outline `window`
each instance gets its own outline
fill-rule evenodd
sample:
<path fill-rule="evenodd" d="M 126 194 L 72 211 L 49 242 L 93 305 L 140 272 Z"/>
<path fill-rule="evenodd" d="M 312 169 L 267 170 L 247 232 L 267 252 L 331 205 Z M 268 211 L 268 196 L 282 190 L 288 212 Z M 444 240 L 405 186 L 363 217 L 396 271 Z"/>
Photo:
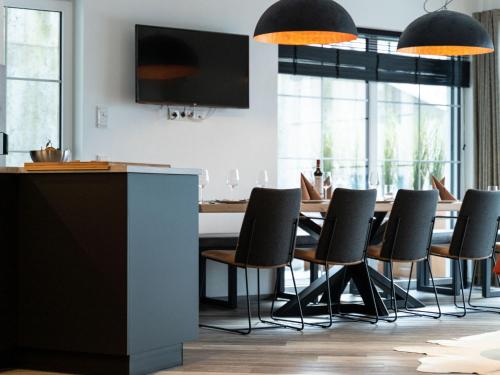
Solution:
<path fill-rule="evenodd" d="M 469 85 L 469 61 L 454 59 L 410 56 L 395 54 L 397 36 L 382 32 L 382 35 L 364 33 L 358 40 L 335 47 L 330 46 L 280 47 L 280 69 L 278 88 L 278 171 L 280 184 L 284 187 L 298 186 L 300 172 L 310 178 L 317 159 L 321 159 L 324 172 L 332 174 L 333 187 L 365 188 L 369 186 L 368 176 L 377 172 L 380 196 L 393 192 L 399 188 L 426 189 L 431 188 L 431 175 L 446 179 L 446 186 L 457 194 L 459 190 L 459 144 L 461 88 Z"/>
<path fill-rule="evenodd" d="M 431 175 L 446 179 L 446 185 L 456 192 L 458 188 L 458 113 L 460 109 L 458 89 L 444 86 L 432 86 L 378 82 L 369 83 L 364 81 L 279 74 L 278 99 L 279 180 L 283 187 L 297 186 L 301 172 L 310 178 L 317 159 L 322 160 L 323 171 L 331 174 L 334 187 L 366 188 L 368 184 L 368 170 L 377 170 L 380 184 L 379 189 L 381 195 L 390 193 L 399 188 L 426 189 L 431 188 Z"/>
<path fill-rule="evenodd" d="M 279 74 L 279 118 L 278 122 L 279 142 L 279 181 L 288 186 L 296 186 L 301 172 L 312 180 L 311 172 L 317 158 L 323 160 L 323 169 L 332 175 L 337 185 L 365 188 L 367 165 L 367 95 L 366 84 L 361 81 L 288 75 Z"/>
<path fill-rule="evenodd" d="M 408 188 L 418 190 L 431 188 L 431 176 L 435 176 L 440 179 L 446 178 L 446 185 L 457 192 L 458 186 L 458 159 L 457 140 L 458 118 L 456 114 L 460 107 L 456 99 L 458 95 L 458 89 L 444 86 L 432 86 L 405 84 L 376 83 L 376 106 L 377 116 L 375 120 L 377 131 L 377 164 L 382 183 L 381 190 L 384 194 L 395 191 L 399 188 Z"/>
<path fill-rule="evenodd" d="M 71 106 L 72 102 L 71 87 L 71 29 L 70 2 L 62 1 L 29 1 L 14 0 L 6 1 L 5 18 L 5 60 L 7 68 L 6 109 L 6 131 L 9 135 L 9 154 L 6 165 L 20 165 L 29 160 L 29 151 L 39 149 L 50 140 L 55 148 L 62 148 L 71 146 Z M 67 127 L 63 128 L 63 122 Z"/>

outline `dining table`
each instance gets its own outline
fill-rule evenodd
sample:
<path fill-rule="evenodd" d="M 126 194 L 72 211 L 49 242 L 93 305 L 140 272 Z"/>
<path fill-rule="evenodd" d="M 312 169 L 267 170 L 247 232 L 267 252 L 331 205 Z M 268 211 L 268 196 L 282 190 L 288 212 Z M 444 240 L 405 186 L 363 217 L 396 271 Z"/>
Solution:
<path fill-rule="evenodd" d="M 301 310 L 305 316 L 320 315 L 328 313 L 328 308 L 325 304 L 326 299 L 324 295 L 327 291 L 327 282 L 330 282 L 331 298 L 333 304 L 332 309 L 334 313 L 349 313 L 388 316 L 389 312 L 383 297 L 389 295 L 391 287 L 390 279 L 386 275 L 370 265 L 368 266 L 371 282 L 368 278 L 363 264 L 343 266 L 327 280 L 325 275 L 311 279 L 311 283 L 299 293 Z M 321 232 L 321 225 L 319 220 L 328 210 L 331 200 L 316 200 L 314 201 L 302 201 L 301 206 L 301 214 L 299 222 L 299 227 L 315 239 L 319 239 Z M 199 209 L 199 214 L 240 214 L 245 212 L 248 204 L 247 200 L 237 201 L 221 201 L 200 202 Z M 377 201 L 375 207 L 374 222 L 372 226 L 371 238 L 375 237 L 382 224 L 391 211 L 394 203 L 393 201 Z M 298 316 L 300 311 L 297 299 L 281 291 L 278 295 L 288 301 L 275 311 L 275 316 L 282 317 Z M 396 284 L 395 289 L 396 298 L 399 304 L 403 304 L 407 299 L 409 307 L 414 308 L 426 307 L 422 301 L 408 294 L 405 289 Z M 461 209 L 461 201 L 440 201 L 437 206 L 436 215 L 442 215 L 442 213 L 457 212 Z M 340 303 L 340 299 L 348 285 L 361 297 L 363 304 L 357 302 L 349 303 Z M 375 297 L 375 305 L 372 298 L 372 290 Z M 282 271 L 277 277 L 284 278 Z M 350 280 L 354 284 L 349 284 Z"/>

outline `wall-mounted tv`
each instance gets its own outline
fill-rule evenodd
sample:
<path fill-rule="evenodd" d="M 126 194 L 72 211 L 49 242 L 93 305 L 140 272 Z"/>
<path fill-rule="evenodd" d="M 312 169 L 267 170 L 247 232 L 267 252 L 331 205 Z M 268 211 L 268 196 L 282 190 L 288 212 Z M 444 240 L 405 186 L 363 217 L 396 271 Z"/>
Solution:
<path fill-rule="evenodd" d="M 216 107 L 249 108 L 249 36 L 138 25 L 136 25 L 136 102 L 147 104 L 173 104 Z"/>

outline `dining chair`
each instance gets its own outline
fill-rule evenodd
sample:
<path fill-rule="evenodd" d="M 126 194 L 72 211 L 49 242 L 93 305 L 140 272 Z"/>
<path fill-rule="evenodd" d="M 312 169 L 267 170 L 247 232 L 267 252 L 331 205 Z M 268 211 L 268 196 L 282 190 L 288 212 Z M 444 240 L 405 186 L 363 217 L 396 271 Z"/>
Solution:
<path fill-rule="evenodd" d="M 337 265 L 344 266 L 350 266 L 364 263 L 364 270 L 369 281 L 369 285 L 372 292 L 372 302 L 376 309 L 376 304 L 374 295 L 375 291 L 371 281 L 366 260 L 366 251 L 370 235 L 376 201 L 377 190 L 351 190 L 339 188 L 335 190 L 325 218 L 321 218 L 324 222 L 318 243 L 317 248 L 301 249 L 295 249 L 295 258 L 314 264 L 325 266 L 326 280 L 330 280 L 330 267 Z M 330 282 L 326 282 L 327 288 L 326 297 L 328 305 L 329 320 L 325 322 L 311 323 L 306 321 L 306 324 L 326 328 L 333 326 L 333 316 L 348 317 L 348 314 L 334 314 L 332 307 L 332 296 Z M 378 312 L 371 322 L 375 324 L 378 320 Z"/>
<path fill-rule="evenodd" d="M 301 204 L 301 189 L 280 190 L 257 188 L 252 191 L 242 225 L 236 249 L 232 251 L 224 250 L 211 250 L 202 252 L 201 256 L 209 260 L 244 269 L 245 275 L 246 296 L 248 327 L 236 329 L 200 324 L 200 327 L 216 329 L 241 334 L 250 334 L 253 329 L 288 328 L 300 331 L 304 329 L 304 318 L 300 310 L 300 322 L 287 319 L 276 319 L 273 315 L 275 299 L 273 299 L 271 309 L 271 320 L 262 319 L 261 308 L 260 283 L 260 269 L 282 269 L 287 267 L 290 269 L 296 297 L 300 307 L 300 298 L 298 294 L 294 273 L 291 264 L 295 247 L 297 230 Z M 257 269 L 257 308 L 259 322 L 268 324 L 267 326 L 254 328 L 252 326 L 248 273 L 249 269 Z M 280 322 L 294 323 L 293 325 L 281 323 Z M 277 286 L 279 282 L 276 282 L 275 295 Z"/>
<path fill-rule="evenodd" d="M 441 318 L 441 310 L 430 262 L 430 250 L 438 200 L 438 190 L 421 191 L 405 190 L 399 190 L 396 196 L 385 231 L 382 243 L 378 245 L 369 245 L 367 252 L 369 258 L 389 264 L 390 282 L 391 286 L 390 297 L 390 305 L 389 309 L 393 311 L 393 316 L 389 318 L 382 318 L 386 321 L 395 322 L 398 318 L 398 310 L 413 315 L 436 318 Z M 424 262 L 428 269 L 437 305 L 438 312 L 413 309 L 408 306 L 408 299 L 414 265 L 420 262 Z M 399 308 L 395 292 L 394 273 L 394 263 L 412 263 L 403 308 Z"/>
<path fill-rule="evenodd" d="M 468 190 L 464 198 L 461 209 L 458 217 L 454 216 L 441 216 L 438 218 L 452 219 L 456 219 L 455 227 L 451 242 L 449 245 L 432 246 L 431 251 L 432 255 L 452 260 L 458 263 L 461 297 L 462 295 L 462 306 L 457 305 L 456 296 L 454 296 L 454 303 L 456 307 L 462 309 L 462 313 L 457 314 L 451 313 L 446 315 L 461 317 L 467 316 L 467 308 L 465 300 L 464 284 L 462 272 L 462 261 L 466 260 L 470 260 L 474 262 L 473 277 L 473 282 L 477 271 L 478 261 L 491 258 L 494 265 L 496 261 L 495 254 L 497 234 L 500 227 L 500 192 L 491 192 L 475 190 Z M 471 298 L 473 286 L 472 281 L 467 302 L 470 309 L 486 311 L 492 311 L 496 308 L 500 313 L 500 306 L 496 307 L 492 306 L 476 306 L 471 303 Z M 498 277 L 496 281 L 500 281 Z"/>

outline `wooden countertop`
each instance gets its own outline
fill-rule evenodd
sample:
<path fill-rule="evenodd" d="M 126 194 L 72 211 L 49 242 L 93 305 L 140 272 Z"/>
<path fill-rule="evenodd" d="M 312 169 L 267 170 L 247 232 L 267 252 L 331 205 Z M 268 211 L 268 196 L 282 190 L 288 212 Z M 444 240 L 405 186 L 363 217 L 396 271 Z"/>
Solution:
<path fill-rule="evenodd" d="M 169 165 L 157 164 L 133 163 L 123 162 L 109 162 L 107 168 L 92 168 L 88 167 L 89 169 L 82 165 L 74 168 L 67 166 L 67 169 L 63 168 L 60 168 L 60 164 L 54 166 L 53 168 L 44 166 L 43 170 L 31 170 L 31 165 L 27 168 L 21 167 L 0 167 L 0 174 L 52 174 L 75 173 L 127 173 L 150 174 L 190 175 L 198 175 L 202 172 L 198 169 L 182 168 L 173 168 Z"/>

